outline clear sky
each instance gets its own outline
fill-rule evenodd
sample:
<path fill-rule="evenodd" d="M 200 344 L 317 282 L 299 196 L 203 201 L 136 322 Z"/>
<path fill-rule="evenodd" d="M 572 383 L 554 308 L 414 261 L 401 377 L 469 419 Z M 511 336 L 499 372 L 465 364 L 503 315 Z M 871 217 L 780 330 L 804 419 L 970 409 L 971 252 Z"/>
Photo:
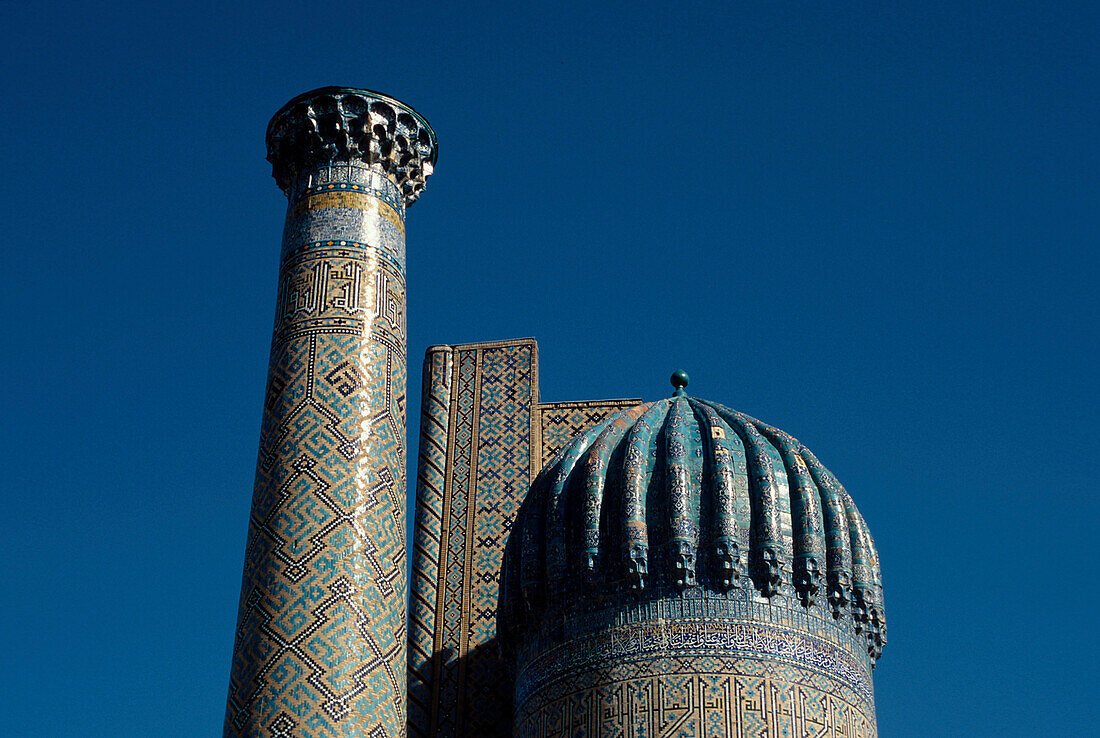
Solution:
<path fill-rule="evenodd" d="M 410 427 L 417 427 L 420 361 L 427 345 L 530 336 L 539 338 L 543 400 L 667 396 L 672 369 L 688 370 L 693 394 L 738 408 L 800 437 L 850 490 L 879 542 L 890 639 L 874 680 L 882 736 L 1084 736 L 1097 726 L 1098 372 L 1098 12 L 1096 3 L 519 3 L 269 3 L 0 3 L 0 133 L 3 260 L 0 432 L 0 674 L 0 734 L 15 736 L 203 736 L 221 731 L 276 290 L 277 261 L 285 203 L 263 158 L 266 121 L 291 96 L 322 85 L 368 86 L 411 104 L 431 122 L 441 143 L 437 172 L 408 216 Z"/>

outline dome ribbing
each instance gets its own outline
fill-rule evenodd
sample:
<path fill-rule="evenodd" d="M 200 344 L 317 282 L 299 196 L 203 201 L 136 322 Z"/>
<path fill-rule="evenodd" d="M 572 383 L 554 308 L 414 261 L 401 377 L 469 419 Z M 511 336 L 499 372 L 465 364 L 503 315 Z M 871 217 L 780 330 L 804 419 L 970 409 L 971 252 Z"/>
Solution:
<path fill-rule="evenodd" d="M 615 598 L 670 599 L 699 588 L 718 595 L 734 596 L 750 588 L 754 597 L 772 599 L 796 597 L 803 608 L 827 606 L 835 619 L 851 618 L 856 631 L 866 637 L 868 654 L 877 660 L 886 639 L 880 568 L 873 539 L 847 491 L 804 445 L 787 433 L 724 406 L 684 395 L 681 387 L 676 396 L 627 410 L 574 439 L 537 477 L 521 509 L 507 545 L 501 583 L 499 630 L 505 638 L 551 611 L 607 606 Z"/>

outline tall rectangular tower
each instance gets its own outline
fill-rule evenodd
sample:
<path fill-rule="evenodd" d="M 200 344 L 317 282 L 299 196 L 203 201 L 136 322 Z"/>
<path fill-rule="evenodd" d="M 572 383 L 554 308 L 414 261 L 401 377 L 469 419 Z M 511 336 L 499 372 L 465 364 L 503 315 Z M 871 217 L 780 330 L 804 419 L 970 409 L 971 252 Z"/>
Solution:
<path fill-rule="evenodd" d="M 511 734 L 510 688 L 496 643 L 497 596 L 503 549 L 510 528 L 536 474 L 575 434 L 588 429 L 618 411 L 639 404 L 637 399 L 552 403 L 539 402 L 537 342 L 530 338 L 429 348 L 425 357 L 411 579 L 409 639 L 409 734 L 415 738 L 503 738 Z"/>
<path fill-rule="evenodd" d="M 226 736 L 391 737 L 405 735 L 406 647 L 405 483 L 406 423 L 405 207 L 417 199 L 436 161 L 435 133 L 415 111 L 394 99 L 365 90 L 324 88 L 294 98 L 273 117 L 267 132 L 268 155 L 277 182 L 289 199 L 282 246 L 276 313 L 225 725 Z"/>

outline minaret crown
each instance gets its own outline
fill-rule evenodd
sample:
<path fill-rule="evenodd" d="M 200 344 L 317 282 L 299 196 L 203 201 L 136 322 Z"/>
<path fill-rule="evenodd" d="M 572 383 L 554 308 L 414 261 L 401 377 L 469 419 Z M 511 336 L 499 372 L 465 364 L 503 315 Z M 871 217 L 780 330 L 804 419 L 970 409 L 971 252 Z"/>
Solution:
<path fill-rule="evenodd" d="M 289 195 L 299 174 L 324 166 L 357 162 L 379 168 L 393 178 L 401 190 L 406 206 L 415 202 L 433 171 L 438 148 L 435 134 L 425 120 L 410 107 L 392 98 L 369 90 L 340 87 L 324 87 L 295 97 L 274 115 L 267 129 L 267 158 L 273 166 L 273 175 L 279 187 Z"/>

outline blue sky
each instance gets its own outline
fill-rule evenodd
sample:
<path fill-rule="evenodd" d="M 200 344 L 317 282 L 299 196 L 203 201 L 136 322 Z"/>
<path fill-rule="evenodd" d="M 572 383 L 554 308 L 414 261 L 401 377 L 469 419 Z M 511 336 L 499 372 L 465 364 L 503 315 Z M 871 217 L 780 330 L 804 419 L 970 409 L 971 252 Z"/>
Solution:
<path fill-rule="evenodd" d="M 262 138 L 269 117 L 292 95 L 330 83 L 375 88 L 411 104 L 431 122 L 441 143 L 437 172 L 408 217 L 409 357 L 414 378 L 427 345 L 528 336 L 539 338 L 543 400 L 666 396 L 673 368 L 691 373 L 691 393 L 736 407 L 800 437 L 852 492 L 881 548 L 890 640 L 875 677 L 881 735 L 1082 735 L 1096 729 L 1096 573 L 1098 380 L 1098 9 L 1089 3 L 627 3 L 519 4 L 87 3 L 34 2 L 0 6 L 0 151 L 9 173 L 2 179 L 5 349 L 0 355 L 2 570 L 0 722 L 6 735 L 216 735 L 223 717 L 274 303 L 284 199 L 271 178 Z"/>

